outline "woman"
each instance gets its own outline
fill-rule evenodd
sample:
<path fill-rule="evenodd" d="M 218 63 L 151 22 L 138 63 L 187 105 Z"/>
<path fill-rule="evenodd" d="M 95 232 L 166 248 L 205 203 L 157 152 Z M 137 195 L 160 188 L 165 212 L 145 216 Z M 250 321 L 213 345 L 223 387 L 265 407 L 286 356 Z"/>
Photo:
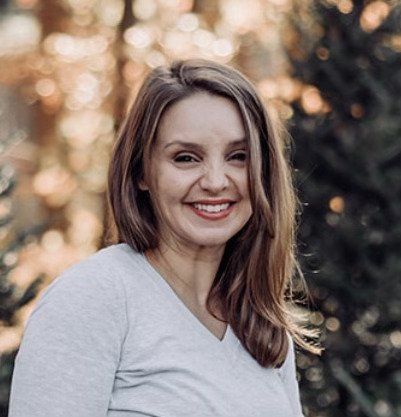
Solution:
<path fill-rule="evenodd" d="M 290 281 L 296 266 L 294 240 L 296 200 L 281 138 L 250 82 L 235 69 L 205 60 L 176 61 L 169 67 L 157 67 L 146 78 L 123 126 L 114 148 L 109 171 L 108 196 L 112 244 L 68 269 L 49 286 L 40 299 L 29 319 L 16 361 L 12 384 L 9 417 L 191 416 L 264 417 L 301 417 L 302 413 L 296 377 L 293 339 L 306 349 L 318 353 L 319 349 L 303 340 L 308 331 L 298 325 L 291 309 Z"/>

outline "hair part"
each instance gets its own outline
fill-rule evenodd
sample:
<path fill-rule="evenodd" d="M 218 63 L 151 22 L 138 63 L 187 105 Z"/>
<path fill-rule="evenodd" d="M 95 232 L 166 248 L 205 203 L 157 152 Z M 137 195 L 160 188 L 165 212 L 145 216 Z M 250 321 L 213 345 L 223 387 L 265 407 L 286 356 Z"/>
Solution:
<path fill-rule="evenodd" d="M 157 67 L 150 72 L 144 81 L 119 132 L 113 151 L 109 168 L 107 198 L 109 219 L 107 244 L 126 243 L 138 252 L 157 248 L 161 238 L 158 233 L 156 208 L 152 203 L 149 193 L 140 189 L 139 184 L 146 176 L 160 121 L 166 109 L 178 101 L 197 93 L 206 93 L 231 99 L 240 112 L 248 141 L 249 153 L 249 190 L 253 213 L 246 225 L 228 241 L 217 273 L 208 296 L 206 306 L 211 314 L 220 320 L 211 310 L 211 304 L 217 302 L 223 314 L 222 320 L 227 321 L 243 345 L 262 367 L 277 366 L 284 361 L 288 348 L 288 335 L 292 336 L 298 345 L 313 353 L 320 354 L 322 349 L 314 341 L 318 336 L 318 331 L 301 324 L 305 320 L 297 310 L 293 289 L 297 273 L 305 295 L 309 295 L 296 255 L 296 214 L 300 205 L 295 192 L 288 153 L 290 138 L 283 126 L 269 114 L 250 81 L 234 68 L 203 59 L 177 60 L 169 66 Z"/>

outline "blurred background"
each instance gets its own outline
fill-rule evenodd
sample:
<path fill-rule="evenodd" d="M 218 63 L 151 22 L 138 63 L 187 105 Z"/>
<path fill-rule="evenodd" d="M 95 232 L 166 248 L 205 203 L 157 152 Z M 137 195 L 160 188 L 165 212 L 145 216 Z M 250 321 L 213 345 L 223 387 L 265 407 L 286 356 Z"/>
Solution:
<path fill-rule="evenodd" d="M 6 416 L 13 363 L 26 321 L 40 293 L 64 269 L 102 247 L 105 233 L 105 184 L 110 153 L 117 129 L 147 70 L 177 58 L 204 57 L 237 67 L 254 82 L 266 103 L 285 124 L 293 139 L 292 160 L 302 209 L 299 218 L 299 257 L 313 298 L 311 322 L 322 328 L 322 343 L 327 350 L 320 357 L 297 351 L 298 375 L 306 417 L 401 417 L 401 43 L 401 1 L 364 0 L 0 0 L 0 416 Z"/>

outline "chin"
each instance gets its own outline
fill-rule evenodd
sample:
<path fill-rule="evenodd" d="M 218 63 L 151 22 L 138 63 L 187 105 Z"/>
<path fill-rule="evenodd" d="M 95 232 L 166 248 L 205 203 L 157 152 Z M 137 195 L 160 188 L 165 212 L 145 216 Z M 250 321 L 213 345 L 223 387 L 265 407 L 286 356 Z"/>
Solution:
<path fill-rule="evenodd" d="M 208 247 L 213 247 L 225 245 L 233 235 L 229 235 L 225 234 L 220 236 L 215 234 L 213 236 L 207 237 L 203 235 L 202 237 L 197 238 L 194 236 L 191 238 L 187 239 L 189 243 L 190 242 L 194 245 Z"/>

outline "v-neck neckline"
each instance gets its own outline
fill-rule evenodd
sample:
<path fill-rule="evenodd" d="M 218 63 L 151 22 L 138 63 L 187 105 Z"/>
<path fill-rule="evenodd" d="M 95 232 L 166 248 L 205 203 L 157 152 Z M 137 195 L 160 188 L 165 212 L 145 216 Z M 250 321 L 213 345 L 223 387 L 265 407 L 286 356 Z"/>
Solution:
<path fill-rule="evenodd" d="M 152 279 L 163 292 L 183 313 L 192 324 L 196 331 L 206 335 L 220 345 L 226 344 L 231 331 L 231 329 L 228 322 L 223 336 L 221 340 L 205 326 L 202 322 L 188 307 L 158 270 L 151 264 L 144 253 L 140 253 L 144 264 L 149 271 Z"/>

